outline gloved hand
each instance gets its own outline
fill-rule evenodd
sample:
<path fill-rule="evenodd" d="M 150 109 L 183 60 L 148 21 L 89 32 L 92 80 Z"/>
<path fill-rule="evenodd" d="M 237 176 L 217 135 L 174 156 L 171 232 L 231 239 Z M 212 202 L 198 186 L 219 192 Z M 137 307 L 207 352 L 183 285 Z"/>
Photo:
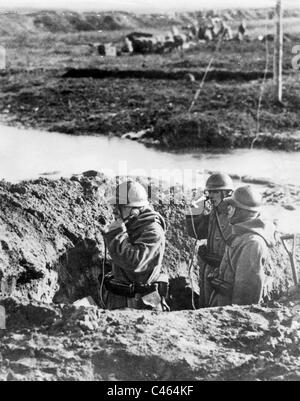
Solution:
<path fill-rule="evenodd" d="M 126 227 L 124 222 L 120 219 L 116 219 L 118 220 L 113 221 L 109 226 L 103 229 L 103 232 L 104 234 L 112 231 L 118 230 L 122 229 L 120 230 L 124 232 L 126 231 Z"/>

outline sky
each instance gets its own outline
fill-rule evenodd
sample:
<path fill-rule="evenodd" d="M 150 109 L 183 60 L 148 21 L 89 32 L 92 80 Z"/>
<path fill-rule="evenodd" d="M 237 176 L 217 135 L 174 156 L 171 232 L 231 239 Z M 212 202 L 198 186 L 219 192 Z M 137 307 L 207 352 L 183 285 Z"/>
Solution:
<path fill-rule="evenodd" d="M 111 10 L 134 11 L 164 11 L 199 10 L 203 8 L 239 7 L 265 7 L 274 6 L 276 0 L 204 0 L 119 0 L 72 0 L 70 3 L 70 0 L 1 0 L 0 8 L 12 8 L 16 7 L 21 8 L 43 8 L 52 9 L 61 8 L 77 10 Z M 281 0 L 286 7 L 300 7 L 300 0 Z"/>

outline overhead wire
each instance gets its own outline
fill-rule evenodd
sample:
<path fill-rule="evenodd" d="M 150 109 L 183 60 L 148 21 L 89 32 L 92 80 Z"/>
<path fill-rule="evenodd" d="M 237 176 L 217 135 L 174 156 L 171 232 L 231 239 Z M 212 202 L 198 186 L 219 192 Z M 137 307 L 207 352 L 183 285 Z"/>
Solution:
<path fill-rule="evenodd" d="M 189 113 L 191 113 L 193 108 L 194 108 L 195 104 L 198 99 L 200 95 L 204 85 L 209 72 L 212 65 L 218 52 L 224 36 L 224 35 L 225 34 L 221 35 L 216 46 L 214 53 L 209 62 L 207 66 L 198 89 L 197 90 L 195 94 L 192 102 L 188 110 Z"/>
<path fill-rule="evenodd" d="M 260 89 L 260 93 L 257 111 L 256 120 L 256 132 L 255 137 L 251 143 L 250 149 L 252 150 L 256 141 L 257 141 L 260 135 L 260 120 L 262 104 L 262 101 L 265 89 L 268 71 L 269 71 L 269 42 L 267 32 L 267 25 L 265 28 L 266 33 L 265 35 L 266 41 L 265 39 L 266 46 L 265 50 L 266 54 L 266 60 L 263 79 Z"/>

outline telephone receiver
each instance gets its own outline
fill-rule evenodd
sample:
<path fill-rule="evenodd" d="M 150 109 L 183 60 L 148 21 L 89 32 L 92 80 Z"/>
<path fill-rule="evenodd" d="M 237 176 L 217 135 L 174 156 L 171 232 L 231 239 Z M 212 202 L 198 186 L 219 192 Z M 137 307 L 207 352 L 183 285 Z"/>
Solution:
<path fill-rule="evenodd" d="M 124 219 L 122 217 L 123 222 L 126 224 L 132 219 L 133 219 L 138 216 L 139 216 L 140 212 L 138 209 L 132 209 L 129 216 Z"/>
<path fill-rule="evenodd" d="M 141 212 L 137 209 L 132 209 L 131 214 L 130 212 L 130 217 L 137 217 L 140 213 Z"/>

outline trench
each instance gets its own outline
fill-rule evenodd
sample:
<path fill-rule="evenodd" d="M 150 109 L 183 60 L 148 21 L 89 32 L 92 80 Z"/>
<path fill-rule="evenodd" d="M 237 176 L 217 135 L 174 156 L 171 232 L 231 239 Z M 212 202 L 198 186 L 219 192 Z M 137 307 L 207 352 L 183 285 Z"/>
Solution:
<path fill-rule="evenodd" d="M 69 304 L 81 299 L 91 296 L 98 306 L 102 308 L 100 292 L 101 288 L 100 284 L 104 267 L 104 273 L 106 274 L 112 269 L 108 263 L 104 263 L 103 256 L 98 253 L 99 248 L 94 240 L 86 238 L 75 243 L 73 248 L 68 249 L 55 263 L 53 268 L 57 273 L 57 286 L 58 290 L 52 292 L 53 302 L 59 304 Z M 199 291 L 197 291 L 198 286 L 195 280 L 192 284 L 191 281 L 187 270 L 179 275 L 175 274 L 170 277 L 167 301 L 171 311 L 186 310 L 192 310 L 194 305 L 197 309 L 200 306 Z M 165 264 L 162 268 L 165 269 Z"/>
<path fill-rule="evenodd" d="M 210 169 L 224 170 L 233 174 L 238 165 L 240 174 L 270 175 L 269 179 L 253 180 L 244 178 L 244 182 L 257 182 L 261 190 L 273 188 L 272 179 L 286 183 L 298 185 L 299 154 L 280 152 L 237 150 L 225 153 L 205 153 L 198 150 L 188 153 L 159 152 L 135 142 L 115 138 L 111 140 L 106 137 L 72 137 L 61 134 L 19 130 L 3 127 L 0 132 L 1 147 L 0 154 L 0 167 L 3 179 L 12 180 L 15 184 L 0 182 L 2 214 L 1 227 L 7 226 L 5 230 L 0 231 L 0 244 L 8 273 L 0 271 L 1 285 L 10 296 L 15 285 L 18 295 L 45 302 L 70 303 L 89 295 L 98 298 L 99 278 L 102 268 L 103 246 L 85 234 L 92 224 L 106 221 L 110 217 L 104 206 L 106 190 L 110 184 L 97 171 L 110 170 L 112 181 L 115 175 L 135 175 L 166 180 L 169 189 L 175 181 L 192 189 L 195 182 L 182 174 L 186 168 L 196 173 L 196 185 L 202 186 Z M 179 250 L 189 256 L 191 245 L 183 234 L 183 222 L 175 207 L 166 206 L 163 211 L 172 229 L 166 259 L 172 265 L 173 273 L 177 266 Z M 172 310 L 191 309 L 192 292 L 185 268 L 185 274 L 171 274 L 169 302 Z M 296 217 L 300 207 L 293 211 L 283 209 L 280 205 L 269 204 L 269 210 L 286 224 L 286 230 L 298 230 Z M 104 185 L 100 205 L 93 193 L 96 180 Z M 120 159 L 128 166 L 126 172 L 118 170 Z M 96 169 L 85 174 L 77 174 L 89 168 Z M 177 172 L 168 182 L 168 172 Z M 241 176 L 236 176 L 235 185 L 241 183 Z M 15 277 L 14 283 L 10 283 L 9 274 Z M 277 260 L 282 261 L 284 256 L 279 254 Z M 197 291 L 194 301 L 198 305 Z M 156 176 L 153 171 L 165 174 Z M 37 181 L 24 181 L 32 178 Z"/>
<path fill-rule="evenodd" d="M 195 80 L 200 80 L 204 77 L 205 71 L 193 70 L 166 71 L 160 70 L 117 70 L 119 69 L 111 70 L 106 69 L 84 68 L 80 69 L 70 68 L 61 78 L 86 78 L 103 79 L 108 78 L 131 79 L 168 80 L 180 80 L 187 79 L 189 75 L 193 75 Z M 206 77 L 206 81 L 216 80 L 217 81 L 223 81 L 232 80 L 240 82 L 244 82 L 261 79 L 264 77 L 264 72 L 258 71 L 242 71 L 238 70 L 234 71 L 230 70 L 223 70 L 211 69 Z M 273 73 L 269 72 L 266 75 L 267 80 L 273 78 Z"/>

